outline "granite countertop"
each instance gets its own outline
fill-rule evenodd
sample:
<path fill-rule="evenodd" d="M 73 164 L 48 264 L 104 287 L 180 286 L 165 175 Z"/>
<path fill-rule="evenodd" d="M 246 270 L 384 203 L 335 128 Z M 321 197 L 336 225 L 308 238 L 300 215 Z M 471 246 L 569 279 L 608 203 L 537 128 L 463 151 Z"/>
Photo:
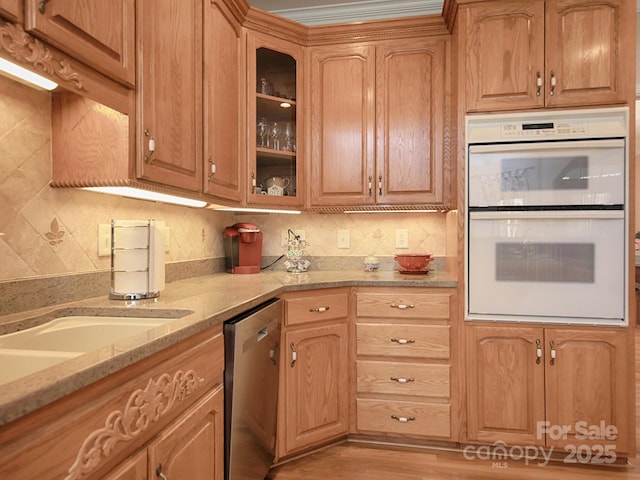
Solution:
<path fill-rule="evenodd" d="M 157 299 L 134 301 L 109 300 L 106 296 L 35 310 L 0 316 L 0 334 L 32 327 L 59 316 L 70 315 L 107 315 L 122 316 L 159 314 L 172 317 L 181 312 L 188 314 L 140 334 L 133 335 L 127 339 L 68 360 L 0 386 L 0 426 L 4 425 L 193 335 L 210 327 L 221 326 L 224 321 L 283 292 L 347 286 L 390 286 L 457 287 L 456 276 L 440 271 L 433 271 L 426 275 L 405 275 L 392 271 L 365 272 L 361 271 L 311 271 L 300 274 L 293 274 L 285 272 L 264 272 L 253 275 L 232 275 L 224 273 L 203 276 L 169 283 Z"/>

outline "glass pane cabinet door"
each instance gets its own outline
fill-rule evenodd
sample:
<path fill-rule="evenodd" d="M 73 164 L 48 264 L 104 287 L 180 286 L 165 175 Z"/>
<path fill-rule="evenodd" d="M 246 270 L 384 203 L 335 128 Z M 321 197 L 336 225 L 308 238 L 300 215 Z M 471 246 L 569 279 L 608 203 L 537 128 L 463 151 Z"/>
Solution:
<path fill-rule="evenodd" d="M 299 90 L 298 56 L 295 51 L 287 51 L 287 45 L 272 45 L 273 39 L 263 42 L 261 37 L 257 36 L 250 38 L 255 42 L 248 51 L 255 54 L 255 77 L 249 76 L 249 129 L 250 135 L 248 203 L 266 205 L 302 205 L 301 172 L 298 161 L 299 155 L 299 133 L 301 129 L 298 121 L 299 115 L 297 102 Z"/>

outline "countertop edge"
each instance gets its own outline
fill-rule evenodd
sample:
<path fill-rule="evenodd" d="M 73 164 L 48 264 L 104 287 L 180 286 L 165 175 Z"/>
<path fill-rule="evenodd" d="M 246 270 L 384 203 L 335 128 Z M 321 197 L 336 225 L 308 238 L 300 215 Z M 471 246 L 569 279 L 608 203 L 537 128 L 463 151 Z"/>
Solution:
<path fill-rule="evenodd" d="M 190 313 L 150 332 L 88 353 L 16 380 L 4 384 L 0 390 L 0 427 L 81 389 L 202 331 L 222 324 L 226 320 L 285 292 L 345 287 L 371 286 L 382 287 L 422 287 L 457 288 L 458 281 L 442 271 L 423 276 L 407 276 L 392 272 L 308 272 L 301 275 L 278 272 L 267 272 L 256 276 L 244 275 L 215 274 L 183 280 L 170 284 L 158 299 L 135 302 L 131 305 L 101 297 L 15 314 L 0 317 L 0 326 L 11 325 L 19 329 L 33 327 L 36 318 L 51 318 L 52 312 L 70 308 L 81 309 L 117 310 L 122 308 L 147 310 L 164 309 L 182 310 Z M 226 291 L 217 291 L 219 286 Z"/>

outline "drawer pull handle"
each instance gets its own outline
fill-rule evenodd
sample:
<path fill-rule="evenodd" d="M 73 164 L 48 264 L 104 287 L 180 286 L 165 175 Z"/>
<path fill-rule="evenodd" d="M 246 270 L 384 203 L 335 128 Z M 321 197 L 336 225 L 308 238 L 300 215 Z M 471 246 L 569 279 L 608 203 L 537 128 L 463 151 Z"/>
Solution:
<path fill-rule="evenodd" d="M 401 423 L 406 423 L 411 421 L 415 421 L 415 417 L 400 417 L 395 415 L 391 415 L 391 418 Z"/>
<path fill-rule="evenodd" d="M 330 308 L 329 306 L 321 306 L 323 307 L 310 308 L 309 311 L 311 312 L 315 312 L 322 313 L 327 311 L 331 309 Z"/>
<path fill-rule="evenodd" d="M 395 381 L 402 384 L 412 382 L 416 381 L 415 380 L 414 378 L 392 377 L 390 377 L 390 380 Z"/>
<path fill-rule="evenodd" d="M 399 304 L 393 303 L 389 306 L 392 308 L 396 308 L 402 310 L 408 309 L 415 308 L 415 305 L 413 304 Z"/>
<path fill-rule="evenodd" d="M 408 344 L 415 343 L 415 340 L 411 339 L 405 339 L 391 338 L 390 341 L 393 342 L 400 344 Z"/>

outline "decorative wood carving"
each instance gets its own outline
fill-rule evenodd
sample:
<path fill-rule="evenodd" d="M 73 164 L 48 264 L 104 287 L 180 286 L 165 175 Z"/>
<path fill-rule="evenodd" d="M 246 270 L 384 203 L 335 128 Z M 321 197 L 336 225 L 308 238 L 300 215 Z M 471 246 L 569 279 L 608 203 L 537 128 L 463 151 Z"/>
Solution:
<path fill-rule="evenodd" d="M 120 443 L 133 440 L 152 426 L 173 409 L 173 407 L 194 393 L 204 381 L 192 369 L 186 372 L 178 371 L 172 377 L 168 374 L 163 374 L 156 380 L 150 379 L 145 389 L 136 390 L 130 397 L 124 409 L 113 411 L 106 419 L 105 426 L 94 431 L 85 440 L 78 453 L 75 461 L 69 470 L 65 480 L 77 480 L 87 478 L 111 453 Z"/>
<path fill-rule="evenodd" d="M 67 82 L 71 82 L 77 90 L 84 90 L 85 88 L 79 74 L 74 70 L 69 62 L 63 58 L 58 60 L 54 58 L 53 53 L 44 44 L 27 33 L 21 25 L 5 22 L 0 24 L 0 49 L 5 51 L 20 63 L 25 63 L 51 76 L 56 76 L 62 80 Z"/>

